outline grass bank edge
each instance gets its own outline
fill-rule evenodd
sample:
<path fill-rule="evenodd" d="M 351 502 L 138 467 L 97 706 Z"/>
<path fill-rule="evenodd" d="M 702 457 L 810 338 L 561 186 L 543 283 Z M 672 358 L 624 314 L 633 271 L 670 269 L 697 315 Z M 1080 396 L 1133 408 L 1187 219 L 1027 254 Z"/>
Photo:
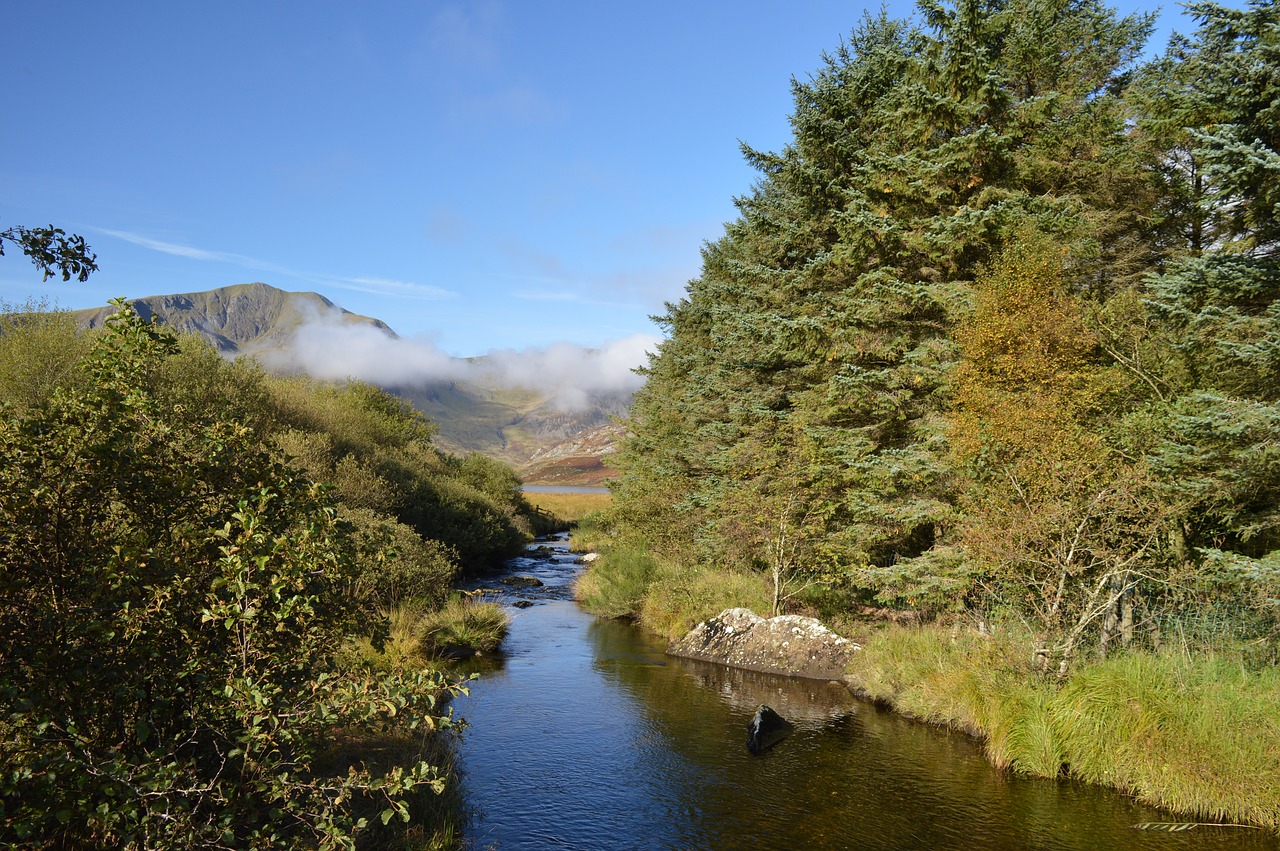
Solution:
<path fill-rule="evenodd" d="M 1041 777 L 1070 777 L 1115 789 L 1176 814 L 1280 830 L 1280 699 L 1280 669 L 1253 669 L 1220 655 L 1130 652 L 1079 665 L 1062 681 L 1034 669 L 1030 640 L 1014 630 L 983 634 L 964 626 L 842 623 L 835 626 L 864 645 L 845 680 L 854 691 L 912 718 L 979 736 L 990 761 L 1000 769 Z M 652 632 L 674 639 L 705 618 L 736 605 L 767 612 L 770 591 L 761 576 L 708 568 L 678 569 L 640 546 L 620 544 L 589 523 L 574 532 L 573 548 L 602 554 L 581 575 L 574 593 L 584 608 L 599 616 L 630 619 Z"/>
<path fill-rule="evenodd" d="M 1280 670 L 1250 670 L 1239 662 L 1215 656 L 1194 657 L 1176 652 L 1128 652 L 1080 665 L 1061 681 L 1033 670 L 1027 642 L 1017 635 L 987 635 L 935 625 L 905 626 L 887 625 L 873 631 L 852 666 L 846 681 L 858 692 L 911 717 L 981 736 L 986 754 L 997 767 L 1039 777 L 1069 777 L 1117 789 L 1144 802 L 1178 814 L 1280 830 L 1280 700 Z"/>

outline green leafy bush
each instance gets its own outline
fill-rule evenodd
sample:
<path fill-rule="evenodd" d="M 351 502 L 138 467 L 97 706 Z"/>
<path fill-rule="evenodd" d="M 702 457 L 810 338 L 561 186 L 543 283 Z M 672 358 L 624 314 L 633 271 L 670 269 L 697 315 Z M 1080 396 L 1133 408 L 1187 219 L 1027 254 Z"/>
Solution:
<path fill-rule="evenodd" d="M 437 675 L 375 675 L 337 665 L 338 653 L 353 635 L 385 635 L 385 624 L 349 601 L 360 579 L 360 546 L 324 488 L 272 457 L 252 430 L 206 406 L 184 407 L 154 391 L 175 340 L 122 306 L 81 366 L 87 379 L 58 388 L 42 410 L 10 415 L 0 421 L 0 798 L 0 845 L 23 847 L 352 847 L 370 819 L 408 819 L 407 797 L 415 788 L 442 788 L 441 772 L 423 760 L 374 772 L 355 764 L 324 771 L 320 761 L 338 731 L 355 736 L 446 726 L 436 701 L 450 687 Z"/>

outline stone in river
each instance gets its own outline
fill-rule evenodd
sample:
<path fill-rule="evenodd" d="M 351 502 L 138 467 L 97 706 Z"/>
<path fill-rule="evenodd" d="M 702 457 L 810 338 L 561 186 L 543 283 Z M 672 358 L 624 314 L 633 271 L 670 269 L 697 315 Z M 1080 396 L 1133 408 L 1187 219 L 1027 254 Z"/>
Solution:
<path fill-rule="evenodd" d="M 542 587 L 544 583 L 535 577 L 529 576 L 518 575 L 501 579 L 500 582 L 507 585 L 523 587 Z"/>
<path fill-rule="evenodd" d="M 770 707 L 762 704 L 748 726 L 748 732 L 747 747 L 750 752 L 757 755 L 775 745 L 787 736 L 794 730 L 794 726 L 779 715 Z"/>
<path fill-rule="evenodd" d="M 520 600 L 512 604 L 516 608 L 522 609 L 530 607 L 534 605 L 533 601 L 525 600 Z"/>

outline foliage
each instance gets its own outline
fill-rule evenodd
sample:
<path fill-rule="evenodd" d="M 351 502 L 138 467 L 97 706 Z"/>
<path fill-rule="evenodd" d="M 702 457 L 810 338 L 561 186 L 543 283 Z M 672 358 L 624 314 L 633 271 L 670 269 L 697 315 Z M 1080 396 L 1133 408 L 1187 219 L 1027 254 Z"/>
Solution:
<path fill-rule="evenodd" d="M 25 304 L 15 305 L 0 302 L 0 401 L 8 405 L 11 414 L 24 413 L 47 406 L 57 388 L 68 389 L 77 382 L 83 383 L 85 377 L 76 367 L 87 353 L 92 341 L 90 336 L 77 333 L 75 322 L 65 311 L 55 310 L 45 301 L 30 301 Z"/>
<path fill-rule="evenodd" d="M 343 503 L 353 509 L 366 509 L 382 513 L 455 552 L 463 569 L 481 568 L 515 552 L 530 538 L 532 510 L 518 493 L 518 477 L 503 464 L 476 456 L 459 461 L 443 454 L 431 444 L 434 426 L 406 402 L 378 388 L 358 382 L 322 384 L 300 377 L 270 379 L 267 384 L 276 440 L 287 455 L 296 459 L 317 479 L 333 482 Z"/>
<path fill-rule="evenodd" d="M 141 847 L 350 847 L 370 817 L 405 818 L 408 793 L 443 784 L 438 769 L 422 761 L 374 772 L 354 764 L 326 774 L 318 760 L 336 729 L 359 735 L 400 729 L 422 731 L 448 723 L 435 704 L 448 685 L 433 675 L 376 676 L 338 668 L 336 655 L 351 635 L 383 633 L 381 624 L 348 600 L 358 580 L 358 545 L 322 487 L 272 458 L 249 428 L 212 410 L 175 405 L 155 389 L 177 342 L 118 302 L 120 309 L 83 364 L 89 382 L 55 390 L 45 409 L 6 417 L 0 425 L 0 563 L 4 564 L 0 625 L 3 773 L 0 783 L 0 832 L 6 844 Z"/>
<path fill-rule="evenodd" d="M 60 274 L 64 282 L 74 278 L 85 283 L 91 273 L 97 271 L 96 255 L 91 251 L 82 236 L 74 234 L 68 235 L 63 229 L 52 227 L 30 227 L 18 225 L 0 230 L 0 256 L 4 255 L 5 242 L 9 242 L 18 247 L 42 273 L 44 281 L 56 274 Z"/>
<path fill-rule="evenodd" d="M 809 79 L 794 82 L 793 139 L 779 152 L 743 151 L 760 176 L 720 238 L 704 247 L 701 273 L 659 319 L 670 333 L 648 365 L 616 463 L 620 473 L 607 522 L 628 549 L 648 549 L 663 569 L 644 582 L 645 604 L 690 587 L 703 572 L 762 575 L 773 585 L 772 610 L 801 605 L 792 591 L 820 580 L 856 611 L 876 604 L 927 618 L 1019 618 L 1031 636 L 1036 664 L 1066 673 L 1076 661 L 1138 647 L 1158 650 L 1183 628 L 1213 644 L 1248 645 L 1257 664 L 1276 658 L 1280 628 L 1277 600 L 1280 320 L 1275 253 L 1277 26 L 1274 4 L 1258 2 L 1238 11 L 1201 1 L 1188 7 L 1199 28 L 1152 63 L 1136 66 L 1153 21 L 1149 15 L 1122 16 L 1096 0 L 924 0 L 915 22 L 867 16 Z"/>
<path fill-rule="evenodd" d="M 969 602 L 974 565 L 964 552 L 964 478 L 947 443 L 959 415 L 982 421 L 1004 401 L 1016 398 L 1018 412 L 1040 411 L 1041 433 L 1055 430 L 1051 400 L 1023 399 L 1079 368 L 1088 388 L 1062 388 L 1080 407 L 1069 414 L 1088 420 L 1104 388 L 1074 287 L 1105 297 L 1132 284 L 1158 250 L 1145 219 L 1158 189 L 1141 155 L 1127 144 L 1120 85 L 1151 27 L 1148 16 L 1120 17 L 1096 1 L 1055 3 L 961 1 L 952 6 L 922 3 L 923 26 L 869 16 L 808 82 L 795 82 L 794 140 L 777 154 L 744 149 L 763 177 L 721 239 L 704 248 L 702 274 L 660 319 L 671 332 L 650 363 L 629 424 L 632 434 L 619 454 L 614 525 L 671 561 L 753 567 L 770 575 L 780 609 L 790 588 L 818 579 L 853 584 L 884 603 L 946 609 Z M 1054 279 L 1055 301 L 1020 317 L 975 302 L 983 269 L 1029 233 L 1043 233 L 1069 274 Z M 1053 346 L 1065 362 L 1021 385 L 956 388 L 962 357 L 996 377 L 1002 370 L 1029 368 Z M 1000 347 L 1046 330 L 1057 335 L 1010 351 Z M 1003 293 L 1031 307 L 1039 293 Z M 1075 434 L 1057 439 L 1064 452 Z"/>
<path fill-rule="evenodd" d="M 985 605 L 1011 606 L 1026 618 L 1040 637 L 1040 659 L 1067 661 L 1087 637 L 1104 648 L 1117 631 L 1127 646 L 1134 640 L 1134 608 L 1140 602 L 1143 570 L 1153 564 L 1162 513 L 1142 465 L 1128 462 L 1108 444 L 1094 427 L 1118 379 L 1103 358 L 1080 299 L 1071 292 L 1061 250 L 1036 234 L 1028 234 L 1006 252 L 977 283 L 973 311 L 956 334 L 961 354 L 956 376 L 951 436 L 952 456 L 965 486 L 961 504 L 961 540 L 976 568 Z"/>

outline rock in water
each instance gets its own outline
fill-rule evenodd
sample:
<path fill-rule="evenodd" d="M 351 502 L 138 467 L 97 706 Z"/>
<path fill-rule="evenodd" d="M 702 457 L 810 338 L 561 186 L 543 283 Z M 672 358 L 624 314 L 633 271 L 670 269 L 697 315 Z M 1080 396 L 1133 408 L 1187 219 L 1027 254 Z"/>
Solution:
<path fill-rule="evenodd" d="M 746 745 L 750 752 L 757 755 L 776 744 L 794 731 L 794 726 L 779 715 L 770 707 L 762 704 L 748 726 L 748 737 Z"/>
<path fill-rule="evenodd" d="M 832 632 L 815 619 L 787 614 L 766 620 L 744 608 L 726 609 L 718 615 L 697 625 L 683 638 L 673 643 L 667 651 L 674 655 L 759 671 L 837 681 L 842 677 L 859 646 Z"/>

